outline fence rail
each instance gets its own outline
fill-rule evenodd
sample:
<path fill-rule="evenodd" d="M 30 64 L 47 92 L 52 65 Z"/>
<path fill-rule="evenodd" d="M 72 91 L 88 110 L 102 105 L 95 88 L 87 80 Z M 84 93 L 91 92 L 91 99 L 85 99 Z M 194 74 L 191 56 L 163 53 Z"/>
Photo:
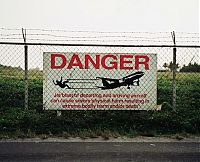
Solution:
<path fill-rule="evenodd" d="M 168 47 L 185 48 L 200 48 L 200 46 L 198 45 L 136 45 L 126 44 L 128 45 L 122 44 L 93 44 L 95 43 L 89 44 L 80 44 L 76 43 L 76 44 L 58 43 L 30 43 L 14 42 L 0 42 L 0 44 L 4 45 L 8 44 L 6 45 L 22 45 L 39 46 L 83 46 L 100 47 Z"/>

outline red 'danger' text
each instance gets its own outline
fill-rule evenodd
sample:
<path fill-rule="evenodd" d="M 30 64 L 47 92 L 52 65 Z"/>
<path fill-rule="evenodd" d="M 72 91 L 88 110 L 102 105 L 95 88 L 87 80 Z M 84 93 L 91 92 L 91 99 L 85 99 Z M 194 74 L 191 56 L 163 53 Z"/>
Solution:
<path fill-rule="evenodd" d="M 145 70 L 149 70 L 149 64 L 150 58 L 146 55 L 139 55 L 123 54 L 119 55 L 110 54 L 106 54 L 102 55 L 96 54 L 95 57 L 91 57 L 88 53 L 84 55 L 84 59 L 80 58 L 78 54 L 69 55 L 59 54 L 51 54 L 51 69 L 62 69 L 64 68 L 69 69 L 76 68 L 74 67 L 81 69 L 92 69 L 90 68 L 98 69 L 102 69 L 111 70 L 115 69 L 126 70 L 139 70 L 140 68 L 144 68 Z"/>

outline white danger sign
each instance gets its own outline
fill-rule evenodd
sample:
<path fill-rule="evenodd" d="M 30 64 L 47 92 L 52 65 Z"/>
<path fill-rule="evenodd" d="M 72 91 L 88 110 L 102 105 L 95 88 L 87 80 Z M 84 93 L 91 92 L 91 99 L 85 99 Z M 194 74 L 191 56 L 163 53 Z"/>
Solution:
<path fill-rule="evenodd" d="M 44 78 L 43 83 L 43 104 L 45 110 L 118 110 L 151 110 L 156 108 L 157 102 L 157 61 L 156 54 L 124 53 L 61 53 L 45 52 L 43 55 L 43 74 Z"/>

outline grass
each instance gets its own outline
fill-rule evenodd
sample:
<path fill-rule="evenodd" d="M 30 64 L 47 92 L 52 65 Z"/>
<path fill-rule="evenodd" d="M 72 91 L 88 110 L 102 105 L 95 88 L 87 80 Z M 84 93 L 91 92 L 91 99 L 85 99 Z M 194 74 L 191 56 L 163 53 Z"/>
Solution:
<path fill-rule="evenodd" d="M 162 104 L 162 111 L 156 112 L 152 111 L 140 113 L 133 111 L 63 111 L 62 116 L 58 117 L 56 116 L 56 112 L 52 111 L 42 111 L 42 79 L 41 72 L 38 73 L 34 72 L 30 73 L 29 80 L 29 104 L 30 110 L 24 112 L 24 92 L 23 71 L 13 71 L 9 73 L 2 71 L 0 73 L 0 127 L 0 138 L 24 138 L 38 136 L 43 139 L 53 136 L 61 136 L 65 138 L 73 137 L 90 138 L 96 138 L 100 136 L 106 140 L 112 137 L 117 137 L 121 136 L 134 137 L 138 135 L 141 135 L 149 137 L 153 137 L 159 135 L 165 135 L 172 134 L 177 139 L 181 139 L 183 133 L 190 134 L 200 134 L 200 74 L 198 73 L 177 73 L 177 110 L 176 112 L 172 110 L 172 75 L 170 72 L 164 73 L 158 73 L 158 104 Z"/>

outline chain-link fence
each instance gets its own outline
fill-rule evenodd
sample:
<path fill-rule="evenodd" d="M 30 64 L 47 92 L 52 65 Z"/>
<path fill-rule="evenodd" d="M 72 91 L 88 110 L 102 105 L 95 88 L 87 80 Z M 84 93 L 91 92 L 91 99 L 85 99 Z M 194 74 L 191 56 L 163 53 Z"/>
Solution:
<path fill-rule="evenodd" d="M 27 43 L 28 48 L 26 52 L 24 43 L 0 43 L 0 105 L 5 108 L 20 107 L 31 109 L 41 110 L 44 108 L 57 110 L 61 107 L 63 107 L 59 110 L 68 109 L 116 109 L 153 110 L 159 108 L 154 105 L 161 105 L 167 103 L 177 110 L 183 100 L 194 100 L 193 96 L 188 96 L 190 90 L 198 86 L 200 78 L 200 67 L 199 46 L 181 46 L 137 45 L 133 46 L 127 45 L 95 45 L 73 44 L 47 44 Z M 62 60 L 54 65 L 63 67 L 56 70 L 48 71 L 45 66 L 43 55 L 47 60 L 51 59 L 51 54 L 58 54 L 62 55 L 55 59 Z M 136 55 L 139 57 L 148 56 L 150 59 L 148 66 L 151 66 L 146 68 L 145 59 L 137 61 L 141 63 L 140 68 L 137 68 Z M 44 105 L 49 101 L 46 108 Z M 64 96 L 62 99 L 59 95 Z M 120 64 L 121 60 L 124 64 Z M 106 71 L 105 67 L 109 68 Z"/>

